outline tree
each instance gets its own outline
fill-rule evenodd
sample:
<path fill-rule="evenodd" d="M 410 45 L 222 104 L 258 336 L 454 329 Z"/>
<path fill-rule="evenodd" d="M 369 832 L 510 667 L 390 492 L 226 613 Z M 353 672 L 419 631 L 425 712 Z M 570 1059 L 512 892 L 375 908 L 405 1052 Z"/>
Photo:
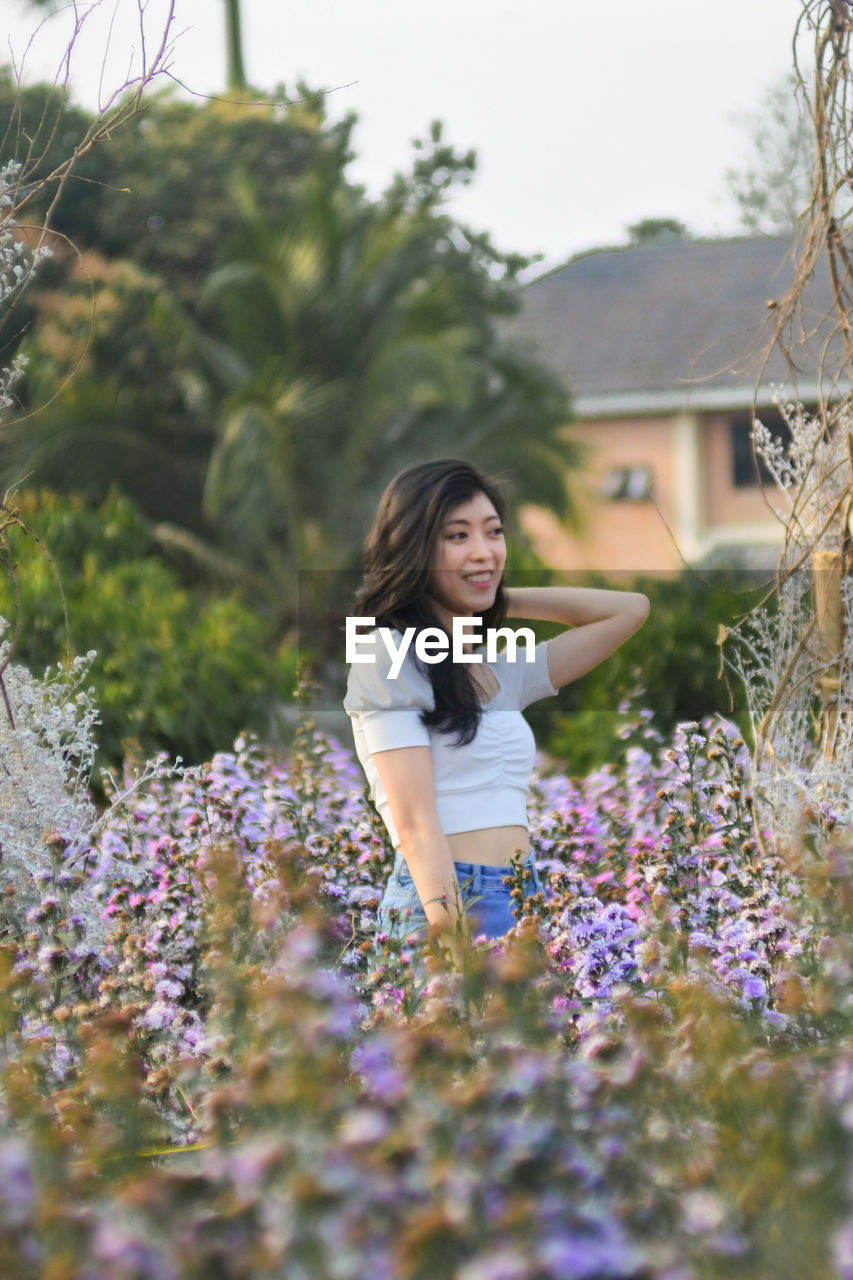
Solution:
<path fill-rule="evenodd" d="M 52 210 L 54 255 L 7 340 L 12 350 L 22 336 L 29 363 L 25 383 L 18 386 L 25 413 L 0 424 L 0 487 L 29 482 L 86 495 L 92 502 L 102 502 L 112 484 L 119 483 L 155 521 L 178 519 L 185 533 L 205 534 L 201 497 L 206 463 L 213 444 L 213 417 L 193 321 L 200 283 L 222 260 L 242 221 L 230 197 L 229 184 L 237 166 L 256 190 L 259 207 L 283 210 L 297 198 L 305 171 L 339 173 L 348 162 L 351 121 L 326 125 L 323 99 L 308 92 L 288 113 L 254 104 L 250 113 L 230 103 L 194 104 L 164 94 L 149 101 L 146 111 L 86 158 Z M 91 116 L 62 101 L 51 86 L 18 87 L 9 74 L 0 75 L 0 111 L 17 112 L 21 135 L 34 138 L 50 119 L 53 144 L 31 168 L 33 182 L 42 181 L 62 156 L 61 140 L 87 130 Z M 33 201 L 33 214 L 42 220 L 47 208 Z"/>
<path fill-rule="evenodd" d="M 108 180 L 108 145 L 102 137 L 99 145 L 77 159 L 62 192 L 61 200 L 54 202 L 55 184 L 48 181 L 50 174 L 59 173 L 78 143 L 88 135 L 96 118 L 94 114 L 69 102 L 61 87 L 46 84 L 20 85 L 10 67 L 0 67 L 0 118 L 6 122 L 0 152 L 5 159 L 13 159 L 22 166 L 21 196 L 27 196 L 26 213 L 28 222 L 43 221 L 50 208 L 53 228 L 64 232 L 65 224 L 74 229 L 90 226 L 104 185 Z"/>
<path fill-rule="evenodd" d="M 59 244 L 70 262 L 47 265 L 29 303 L 33 331 L 21 350 L 28 360 L 20 395 L 31 412 L 0 425 L 0 485 L 7 489 L 28 482 L 79 495 L 99 504 L 117 484 L 155 520 L 171 518 L 178 509 L 187 525 L 201 532 L 199 493 L 212 441 L 210 419 L 206 413 L 192 321 L 161 279 L 126 260 L 111 261 L 89 250 L 71 255 Z"/>
<path fill-rule="evenodd" d="M 502 258 L 483 237 L 471 236 L 440 211 L 449 172 L 469 173 L 471 157 L 449 159 L 439 131 L 418 160 L 411 182 L 397 181 L 382 200 L 370 204 L 345 184 L 342 174 L 313 173 L 303 186 L 303 201 L 284 218 L 273 219 L 259 209 L 253 188 L 238 184 L 234 197 L 246 220 L 231 261 L 211 274 L 201 295 L 200 312 L 211 377 L 221 396 L 204 495 L 205 510 L 233 553 L 236 549 L 268 580 L 278 598 L 293 596 L 296 571 L 354 569 L 366 524 L 388 479 L 401 467 L 430 456 L 467 455 L 511 477 L 514 498 L 549 505 L 565 517 L 572 510 L 564 477 L 579 455 L 562 433 L 570 414 L 565 389 L 551 375 L 503 345 L 495 320 L 516 306 L 517 274 L 524 260 Z"/>
<path fill-rule="evenodd" d="M 747 117 L 745 123 L 750 139 L 749 154 L 742 167 L 729 169 L 725 175 L 728 188 L 738 210 L 741 226 L 751 234 L 790 235 L 810 203 L 815 146 L 809 115 L 803 100 L 797 76 L 792 72 L 768 91 L 760 110 Z"/>
<path fill-rule="evenodd" d="M 627 227 L 630 243 L 634 246 L 652 242 L 659 243 L 665 241 L 678 241 L 690 238 L 686 225 L 674 218 L 647 218 Z"/>
<path fill-rule="evenodd" d="M 243 55 L 241 0 L 224 0 L 226 19 L 227 79 L 229 91 L 242 92 L 248 88 Z"/>
<path fill-rule="evenodd" d="M 236 170 L 255 180 L 262 208 L 273 210 L 285 208 L 298 189 L 303 174 L 317 167 L 336 171 L 349 161 L 353 117 L 331 124 L 325 117 L 325 98 L 300 85 L 300 100 L 284 111 L 273 103 L 253 102 L 250 112 L 239 103 L 186 101 L 167 91 L 148 97 L 145 110 L 127 121 L 123 129 L 80 160 L 51 212 L 51 227 L 82 248 L 95 248 L 102 256 L 130 258 L 147 271 L 164 275 L 181 301 L 193 306 L 200 280 L 215 266 L 241 221 L 228 200 L 228 184 Z M 93 116 L 68 102 L 52 85 L 19 86 L 9 70 L 0 69 L 0 118 L 8 118 L 20 140 L 29 139 L 27 185 L 41 183 L 66 155 L 67 148 L 90 127 Z M 29 217 L 43 219 L 51 199 L 46 188 L 41 199 L 30 198 Z M 14 151 L 14 136 L 8 144 L 7 155 Z"/>
<path fill-rule="evenodd" d="M 328 127 L 320 100 L 308 94 L 284 116 L 160 100 L 111 157 L 110 187 L 131 185 L 130 173 L 139 174 L 131 219 L 118 217 L 121 197 L 104 190 L 82 232 L 122 257 L 83 252 L 84 279 L 66 277 L 39 297 L 25 393 L 32 409 L 51 399 L 51 382 L 62 389 L 36 416 L 2 428 L 0 483 L 31 482 L 74 489 L 100 501 L 115 478 L 158 525 L 162 544 L 234 579 L 283 618 L 293 618 L 298 570 L 353 568 L 367 520 L 387 479 L 402 466 L 422 457 L 466 453 L 488 468 L 507 471 L 517 498 L 571 513 L 565 477 L 579 452 L 562 434 L 569 417 L 568 393 L 555 377 L 508 347 L 499 323 L 517 307 L 524 257 L 500 254 L 487 238 L 456 224 L 443 209 L 447 191 L 474 173 L 474 155 L 458 155 L 444 142 L 439 125 L 417 150 L 410 173 L 398 175 L 382 198 L 371 201 L 346 179 L 351 121 Z M 264 179 L 272 146 L 280 160 L 272 184 Z M 95 321 L 85 289 L 96 290 Z"/>

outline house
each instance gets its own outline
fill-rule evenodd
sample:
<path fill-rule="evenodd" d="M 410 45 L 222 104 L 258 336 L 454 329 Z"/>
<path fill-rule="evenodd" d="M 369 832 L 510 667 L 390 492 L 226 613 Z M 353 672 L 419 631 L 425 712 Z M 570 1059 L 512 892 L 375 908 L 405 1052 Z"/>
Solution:
<path fill-rule="evenodd" d="M 787 365 L 781 350 L 768 351 L 776 302 L 792 285 L 794 256 L 791 241 L 767 237 L 713 241 L 657 240 L 631 247 L 589 253 L 527 285 L 521 314 L 513 323 L 513 336 L 563 377 L 572 391 L 575 417 L 568 433 L 588 447 L 588 473 L 578 483 L 583 528 L 579 535 L 567 532 L 552 514 L 530 506 L 523 510 L 523 524 L 540 554 L 552 566 L 571 571 L 657 572 L 702 562 L 707 565 L 776 564 L 783 526 L 774 515 L 775 487 L 762 488 L 751 444 L 753 406 L 766 426 L 784 436 L 787 428 L 773 397 L 780 391 L 784 402 L 793 396 Z M 805 405 L 818 403 L 813 354 L 798 350 L 798 397 Z M 806 303 L 806 324 L 830 311 L 828 278 L 821 264 Z"/>

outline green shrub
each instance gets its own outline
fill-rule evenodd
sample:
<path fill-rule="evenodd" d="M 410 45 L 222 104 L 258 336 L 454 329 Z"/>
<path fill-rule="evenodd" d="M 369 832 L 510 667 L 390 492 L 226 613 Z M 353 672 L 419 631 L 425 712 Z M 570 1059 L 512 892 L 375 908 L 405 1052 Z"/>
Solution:
<path fill-rule="evenodd" d="M 589 586 L 613 586 L 645 592 L 651 603 L 649 618 L 639 632 L 597 668 L 561 691 L 559 705 L 541 701 L 527 709 L 540 745 L 572 775 L 579 776 L 622 754 L 627 740 L 624 702 L 637 700 L 652 713 L 649 724 L 664 736 L 680 721 L 698 721 L 715 714 L 731 718 L 741 727 L 747 722 L 744 694 L 737 679 L 721 665 L 720 628 L 730 627 L 765 594 L 753 573 L 714 570 L 701 575 L 687 570 L 678 576 L 637 578 L 612 583 L 602 579 L 590 580 Z M 559 630 L 556 626 L 548 632 L 540 623 L 536 632 L 544 637 Z"/>
<path fill-rule="evenodd" d="M 195 763 L 230 745 L 241 730 L 269 731 L 274 702 L 293 694 L 296 654 L 285 646 L 274 653 L 267 623 L 234 597 L 206 597 L 183 587 L 175 571 L 154 554 L 145 523 L 128 500 L 114 494 L 96 510 L 75 499 L 41 492 L 18 497 L 15 507 L 50 553 L 56 573 L 35 540 L 16 529 L 9 532 L 21 595 L 19 657 L 35 674 L 65 657 L 68 645 L 73 654 L 98 651 L 89 675 L 103 719 L 99 735 L 99 766 L 118 766 L 129 742 L 146 757 L 162 750 Z M 0 580 L 0 613 L 12 622 L 15 615 L 14 591 L 8 576 Z M 66 630 L 63 596 L 71 627 Z"/>

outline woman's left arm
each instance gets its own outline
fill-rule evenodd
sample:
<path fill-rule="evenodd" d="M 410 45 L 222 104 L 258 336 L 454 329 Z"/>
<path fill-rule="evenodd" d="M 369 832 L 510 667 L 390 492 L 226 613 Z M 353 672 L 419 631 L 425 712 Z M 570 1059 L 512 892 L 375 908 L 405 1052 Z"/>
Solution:
<path fill-rule="evenodd" d="M 506 587 L 508 617 L 566 623 L 571 628 L 548 642 L 548 673 L 552 686 L 557 689 L 581 676 L 603 661 L 643 625 L 649 613 L 649 599 L 641 593 L 606 589 L 562 587 Z"/>

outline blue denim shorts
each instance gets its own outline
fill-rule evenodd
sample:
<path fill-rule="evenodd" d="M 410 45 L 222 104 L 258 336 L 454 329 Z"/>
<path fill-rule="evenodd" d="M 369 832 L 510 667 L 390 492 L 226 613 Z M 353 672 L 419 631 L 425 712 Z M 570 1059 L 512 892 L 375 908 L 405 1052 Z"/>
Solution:
<path fill-rule="evenodd" d="M 517 920 L 513 913 L 515 902 L 510 896 L 513 884 L 505 885 L 504 880 L 512 875 L 512 867 L 454 862 L 466 915 L 469 919 L 472 937 L 483 935 L 488 938 L 502 937 L 517 924 Z M 398 853 L 379 908 L 379 929 L 393 937 L 405 938 L 413 934 L 425 935 L 428 923 L 415 886 L 402 854 Z M 543 889 L 531 852 L 521 865 L 531 870 L 531 877 L 525 881 L 525 892 L 532 895 Z M 388 912 L 395 908 L 399 914 L 396 920 L 391 921 Z"/>

